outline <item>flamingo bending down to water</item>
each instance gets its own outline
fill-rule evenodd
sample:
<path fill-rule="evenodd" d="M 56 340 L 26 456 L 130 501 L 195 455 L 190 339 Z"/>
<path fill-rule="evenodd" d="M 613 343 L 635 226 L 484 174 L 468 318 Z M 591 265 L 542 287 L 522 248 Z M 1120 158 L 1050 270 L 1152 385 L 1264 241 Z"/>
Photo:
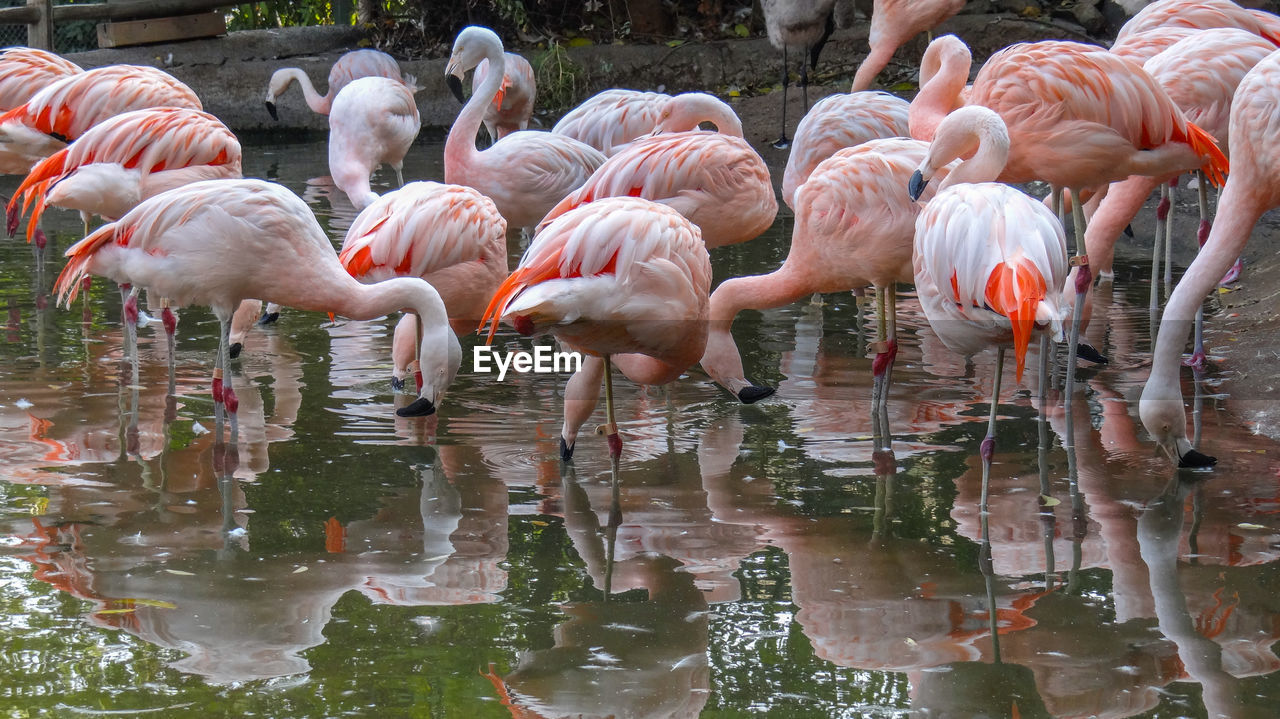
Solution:
<path fill-rule="evenodd" d="M 936 167 L 972 150 L 979 137 L 987 141 L 981 155 L 951 172 L 917 218 L 914 245 L 915 285 L 925 314 L 934 333 L 952 350 L 968 356 L 995 344 L 997 353 L 987 437 L 981 443 L 984 506 L 995 437 L 995 423 L 1005 348 L 1012 343 L 1016 360 L 1016 377 L 1020 381 L 1031 336 L 1046 325 L 1059 339 L 1071 310 L 1061 294 L 1068 272 L 1065 236 L 1061 224 L 1048 208 L 1012 187 L 989 181 L 999 174 L 1011 140 L 1000 115 L 984 107 L 966 107 L 951 113 L 938 127 L 928 154 L 909 184 L 912 197 L 918 197 Z"/>
<path fill-rule="evenodd" d="M 145 199 L 178 186 L 205 179 L 238 178 L 241 174 L 241 146 L 234 134 L 213 115 L 192 109 L 165 107 L 125 112 L 93 126 L 75 143 L 36 164 L 17 189 L 8 207 L 8 231 L 14 233 L 24 212 L 34 204 L 27 231 L 28 241 L 48 205 L 79 210 L 86 219 L 93 213 L 110 220 L 117 219 Z"/>
<path fill-rule="evenodd" d="M 251 179 L 199 181 L 147 199 L 116 222 L 104 226 L 67 249 L 68 262 L 55 284 L 60 301 L 72 302 L 85 275 L 96 274 L 156 292 L 180 305 L 208 304 L 220 321 L 220 346 L 215 365 L 213 391 L 218 419 L 224 402 L 234 424 L 235 396 L 225 390 L 229 325 L 233 314 L 244 299 L 260 299 L 302 309 L 340 313 L 354 319 L 372 319 L 406 307 L 418 313 L 426 324 L 420 349 L 425 381 L 416 401 L 396 411 L 401 417 L 432 414 L 460 365 L 461 347 L 448 325 L 443 303 L 431 285 L 417 278 L 394 278 L 372 285 L 363 285 L 344 271 L 329 240 L 304 201 L 280 185 Z"/>
<path fill-rule="evenodd" d="M 529 62 L 518 54 L 507 52 L 504 56 L 506 66 L 500 91 L 486 110 L 483 121 L 492 143 L 513 132 L 527 129 L 536 99 L 536 82 L 534 72 Z M 488 73 L 488 60 L 482 60 L 473 73 L 472 93 L 476 93 Z"/>
<path fill-rule="evenodd" d="M 380 164 L 390 165 L 395 172 L 398 186 L 403 186 L 402 162 L 420 129 L 420 116 L 411 91 L 402 83 L 382 77 L 363 77 L 352 81 L 339 92 L 333 103 L 329 117 L 330 132 L 328 147 L 329 169 L 336 185 L 346 193 L 357 210 L 367 207 L 379 196 L 370 188 L 370 176 Z"/>
<path fill-rule="evenodd" d="M 684 132 L 665 132 L 638 139 L 605 161 L 585 183 L 554 206 L 543 219 L 543 225 L 573 209 L 605 197 L 632 196 L 652 200 L 671 207 L 699 226 L 702 238 L 708 248 L 743 242 L 756 237 L 771 225 L 777 213 L 777 201 L 767 166 L 757 152 L 742 138 L 719 132 L 691 130 Z"/>
<path fill-rule="evenodd" d="M 11 47 L 0 52 L 0 113 L 24 105 L 36 93 L 51 84 L 66 77 L 84 72 L 79 66 L 53 53 L 40 49 L 24 47 Z"/>
<path fill-rule="evenodd" d="M 1232 171 L 1219 199 L 1216 220 L 1203 247 L 1172 293 L 1164 309 L 1153 353 L 1153 364 L 1139 403 L 1140 418 L 1153 439 L 1183 466 L 1211 466 L 1217 460 L 1194 449 L 1188 440 L 1179 378 L 1180 358 L 1197 309 L 1244 247 L 1255 224 L 1265 211 L 1280 205 L 1280 112 L 1280 51 L 1274 52 L 1253 67 L 1239 84 L 1230 110 L 1229 143 L 1233 159 Z"/>
<path fill-rule="evenodd" d="M 502 44 L 497 35 L 487 28 L 468 26 L 458 34 L 445 70 L 455 95 L 461 97 L 461 83 L 465 72 L 477 66 L 482 59 L 488 59 L 492 72 L 470 98 L 451 127 L 445 146 L 445 182 L 473 187 L 493 200 L 510 227 L 531 228 L 560 200 L 582 184 L 604 161 L 604 156 L 593 148 L 564 136 L 546 132 L 523 131 L 510 134 L 483 151 L 476 150 L 475 139 L 485 110 L 492 102 L 502 82 L 505 66 Z"/>
<path fill-rule="evenodd" d="M 782 51 L 782 69 L 781 78 L 783 98 L 780 137 L 773 145 L 781 149 L 789 146 L 790 142 L 786 135 L 786 109 L 789 78 L 787 62 L 787 51 L 789 47 L 802 49 L 802 61 L 800 67 L 800 85 L 802 89 L 806 113 L 808 109 L 807 91 L 808 83 L 808 71 L 811 66 L 815 68 L 821 50 L 835 27 L 834 18 L 835 0 L 762 0 L 761 6 L 764 16 L 768 38 L 773 47 Z"/>
<path fill-rule="evenodd" d="M 565 422 L 561 438 L 561 457 L 570 460 L 579 428 L 589 417 L 598 399 L 601 376 L 605 379 L 608 439 L 611 457 L 617 459 L 622 449 L 615 422 L 609 366 L 614 363 L 627 377 L 640 384 L 663 384 L 673 381 L 702 356 L 707 334 L 707 315 L 711 273 L 709 256 L 697 228 L 675 210 L 641 198 L 615 197 L 592 202 L 562 215 L 537 234 L 518 266 L 496 291 L 481 323 L 491 321 L 490 342 L 501 319 L 526 336 L 550 332 L 568 348 L 591 355 L 566 386 Z"/>
<path fill-rule="evenodd" d="M 960 11 L 965 4 L 964 0 L 874 0 L 868 40 L 870 52 L 860 65 L 855 75 L 851 92 L 856 92 L 868 89 L 899 47 L 921 32 L 929 31 Z"/>
<path fill-rule="evenodd" d="M 787 206 L 794 209 L 794 194 L 819 164 L 839 150 L 879 138 L 903 137 L 909 135 L 908 117 L 909 103 L 888 93 L 880 92 L 855 91 L 847 94 L 838 93 L 819 100 L 801 120 L 797 128 L 784 172 L 782 188 L 782 197 Z"/>
<path fill-rule="evenodd" d="M 419 90 L 414 76 L 402 73 L 395 59 L 383 52 L 371 49 L 361 49 L 345 53 L 333 64 L 328 77 L 328 89 L 324 96 L 319 95 L 308 76 L 300 68 L 282 68 L 275 71 L 270 79 L 265 101 L 266 107 L 273 120 L 279 120 L 275 101 L 296 80 L 304 93 L 305 101 L 312 111 L 324 115 L 330 114 L 331 105 L 343 87 L 355 80 L 364 77 L 382 77 L 399 82 L 407 87 L 413 94 Z"/>
<path fill-rule="evenodd" d="M 399 190 L 384 195 L 360 213 L 347 232 L 338 258 L 349 274 L 363 282 L 376 282 L 397 276 L 419 277 L 429 282 L 442 297 L 451 328 L 458 335 L 475 331 L 492 295 L 507 274 L 506 223 L 491 200 L 470 187 L 429 182 L 411 182 Z M 400 388 L 413 360 L 418 324 L 413 314 L 404 314 L 393 333 L 393 387 Z"/>
<path fill-rule="evenodd" d="M 147 66 L 111 65 L 71 75 L 48 86 L 36 94 L 25 104 L 0 115 L 0 173 L 25 175 L 35 163 L 81 137 L 89 128 L 108 118 L 128 111 L 153 107 L 179 107 L 202 110 L 201 101 L 190 88 L 165 72 Z"/>
<path fill-rule="evenodd" d="M 844 149 L 822 162 L 795 192 L 796 219 L 789 252 L 781 268 L 769 274 L 727 279 L 717 287 L 710 300 L 710 333 L 701 365 L 711 378 L 747 404 L 771 395 L 773 388 L 755 385 L 746 380 L 741 357 L 729 331 L 734 318 L 742 309 L 766 309 L 782 306 L 813 294 L 859 289 L 871 285 L 880 290 L 892 289 L 897 282 L 912 282 L 912 245 L 919 206 L 902 189 L 925 156 L 928 143 L 902 138 L 874 140 Z M 896 349 L 894 327 L 890 321 L 874 366 L 877 388 Z M 879 309 L 886 308 L 883 293 Z"/>

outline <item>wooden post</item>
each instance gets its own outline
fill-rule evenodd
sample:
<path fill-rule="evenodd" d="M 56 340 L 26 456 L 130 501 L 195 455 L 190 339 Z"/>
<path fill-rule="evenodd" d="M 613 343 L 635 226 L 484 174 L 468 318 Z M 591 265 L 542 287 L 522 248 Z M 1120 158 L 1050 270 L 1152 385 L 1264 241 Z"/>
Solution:
<path fill-rule="evenodd" d="M 27 4 L 37 10 L 39 19 L 28 25 L 28 35 L 27 44 L 31 47 L 44 50 L 53 51 L 53 19 L 52 0 L 27 0 Z"/>

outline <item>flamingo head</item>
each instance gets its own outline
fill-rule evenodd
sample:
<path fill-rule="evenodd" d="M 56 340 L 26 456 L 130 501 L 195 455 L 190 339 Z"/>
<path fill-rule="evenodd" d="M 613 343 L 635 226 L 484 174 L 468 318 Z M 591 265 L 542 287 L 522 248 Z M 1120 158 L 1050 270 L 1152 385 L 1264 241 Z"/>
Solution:
<path fill-rule="evenodd" d="M 501 60 L 503 51 L 501 41 L 493 31 L 479 26 L 468 26 L 459 32 L 455 40 L 450 57 L 445 69 L 445 74 L 457 79 L 458 87 L 454 94 L 460 96 L 461 84 L 466 72 L 475 68 L 485 59 L 491 59 L 491 70 L 498 72 L 503 69 Z M 451 89 L 455 80 L 449 80 Z"/>
<path fill-rule="evenodd" d="M 446 323 L 430 331 L 424 331 L 420 348 L 421 386 L 418 393 L 418 399 L 404 407 L 397 409 L 396 414 L 404 417 L 413 416 L 426 416 L 434 413 L 447 388 L 455 378 L 461 363 L 462 351 L 457 337 Z"/>
<path fill-rule="evenodd" d="M 1206 468 L 1215 465 L 1218 459 L 1202 453 L 1193 448 L 1186 434 L 1186 420 L 1180 390 L 1175 383 L 1147 382 L 1139 402 L 1139 415 L 1144 426 L 1161 449 L 1177 462 L 1179 468 Z"/>

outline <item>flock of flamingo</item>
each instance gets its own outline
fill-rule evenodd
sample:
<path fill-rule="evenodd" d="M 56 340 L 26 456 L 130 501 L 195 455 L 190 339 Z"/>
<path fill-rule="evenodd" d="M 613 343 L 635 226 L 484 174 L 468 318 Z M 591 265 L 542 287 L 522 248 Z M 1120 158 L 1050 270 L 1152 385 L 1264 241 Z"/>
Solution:
<path fill-rule="evenodd" d="M 621 448 L 612 401 L 612 367 L 641 385 L 671 383 L 696 364 L 744 403 L 774 392 L 747 379 L 730 327 L 739 310 L 778 307 L 810 295 L 875 288 L 880 339 L 875 345 L 873 406 L 884 406 L 896 349 L 895 286 L 912 282 L 934 332 L 956 353 L 998 350 L 990 423 L 980 454 L 990 463 L 1003 355 L 1010 347 L 1020 378 L 1032 338 L 1067 344 L 1067 408 L 1076 358 L 1104 359 L 1076 338 L 1089 317 L 1094 273 L 1109 279 L 1115 241 L 1152 191 L 1189 172 L 1199 173 L 1202 209 L 1208 183 L 1221 186 L 1216 222 L 1202 216 L 1201 251 L 1167 300 L 1139 413 L 1149 433 L 1182 467 L 1214 464 L 1188 441 L 1178 373 L 1182 351 L 1204 298 L 1228 272 L 1260 216 L 1280 201 L 1280 18 L 1222 0 L 1159 0 L 1132 17 L 1111 49 L 1060 40 L 1017 44 L 992 55 L 969 84 L 972 60 L 966 44 L 950 34 L 931 41 L 921 61 L 919 92 L 912 102 L 867 89 L 899 44 L 959 11 L 958 1 L 875 2 L 870 52 L 850 91 L 817 102 L 795 129 L 781 197 L 796 214 L 790 252 L 775 273 L 727 279 L 712 291 L 709 249 L 754 239 L 774 222 L 779 202 L 765 161 L 746 141 L 734 109 L 712 95 L 607 90 L 572 110 L 549 132 L 526 129 L 535 98 L 532 69 L 485 27 L 467 27 L 458 34 L 444 72 L 459 100 L 466 73 L 473 70 L 472 94 L 450 129 L 444 152 L 444 182 L 403 182 L 401 166 L 418 132 L 417 81 L 377 50 L 350 51 L 334 65 L 324 97 L 297 68 L 277 70 L 267 92 L 267 110 L 297 80 L 311 109 L 330 116 L 329 163 L 334 182 L 360 211 L 338 252 L 303 200 L 279 184 L 241 177 L 241 144 L 184 84 L 154 67 L 110 66 L 86 71 L 48 52 L 12 47 L 0 56 L 0 169 L 26 176 L 7 208 L 11 235 L 28 212 L 27 240 L 43 243 L 38 220 L 48 205 L 81 211 L 86 228 L 55 285 L 61 301 L 70 303 L 95 274 L 121 283 L 128 339 L 134 337 L 138 291 L 159 297 L 170 338 L 176 321 L 169 305 L 209 305 L 222 325 L 212 388 L 219 434 L 225 412 L 234 438 L 236 399 L 227 381 L 237 329 L 255 320 L 259 301 L 367 320 L 405 309 L 392 341 L 396 385 L 414 377 L 417 399 L 396 413 L 415 417 L 435 412 L 462 363 L 458 334 L 509 325 L 522 335 L 547 334 L 588 357 L 567 387 L 560 455 L 567 461 L 605 386 L 609 454 L 616 464 Z M 765 0 L 764 9 L 773 44 L 817 53 L 831 4 Z M 532 239 L 517 267 L 508 273 L 506 239 L 517 227 Z M 378 196 L 369 179 L 380 163 L 393 167 L 400 189 Z M 1053 188 L 1043 203 L 1008 184 L 1035 180 Z M 1077 253 L 1070 257 L 1064 220 L 1069 206 Z M 476 148 L 482 123 L 493 144 Z M 92 214 L 110 221 L 91 232 Z"/>

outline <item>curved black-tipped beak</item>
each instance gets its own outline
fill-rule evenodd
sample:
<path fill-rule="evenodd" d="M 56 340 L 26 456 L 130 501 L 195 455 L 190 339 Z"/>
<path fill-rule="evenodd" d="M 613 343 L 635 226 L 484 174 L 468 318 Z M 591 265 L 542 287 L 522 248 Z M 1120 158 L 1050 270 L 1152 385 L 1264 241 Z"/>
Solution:
<path fill-rule="evenodd" d="M 456 76 L 451 74 L 446 76 L 446 81 L 449 88 L 452 93 L 459 102 L 465 104 L 465 100 L 463 92 L 462 81 Z"/>
<path fill-rule="evenodd" d="M 436 408 L 430 400 L 419 396 L 413 403 L 395 410 L 398 417 L 415 417 L 428 416 L 436 412 Z"/>
<path fill-rule="evenodd" d="M 1216 457 L 1206 455 L 1194 449 L 1190 449 L 1183 455 L 1179 459 L 1178 468 L 1205 468 L 1214 466 L 1217 461 Z"/>
<path fill-rule="evenodd" d="M 768 386 L 761 386 L 751 385 L 741 389 L 737 394 L 740 401 L 744 404 L 751 404 L 775 394 L 775 389 Z"/>
<path fill-rule="evenodd" d="M 913 202 L 918 200 L 922 194 L 927 184 L 923 177 L 921 171 L 917 170 L 912 174 L 908 184 L 908 191 L 910 198 Z"/>
<path fill-rule="evenodd" d="M 1108 359 L 1095 348 L 1088 344 L 1082 342 L 1077 344 L 1077 359 L 1086 361 L 1097 364 L 1109 364 Z"/>
<path fill-rule="evenodd" d="M 1132 225 L 1128 224 L 1124 229 L 1124 234 L 1130 238 L 1134 238 L 1135 234 Z"/>
<path fill-rule="evenodd" d="M 397 378 L 393 376 L 391 380 L 391 386 L 393 390 L 398 392 L 403 390 L 405 385 L 405 380 L 402 378 Z"/>
<path fill-rule="evenodd" d="M 279 312 L 269 312 L 264 310 L 264 312 L 261 317 L 257 320 L 257 324 L 262 325 L 270 324 L 276 322 L 279 318 Z"/>
<path fill-rule="evenodd" d="M 237 359 L 242 352 L 243 346 L 239 341 L 235 343 L 231 344 L 228 350 L 229 359 Z"/>
<path fill-rule="evenodd" d="M 278 114 L 274 103 L 270 101 L 266 101 L 265 106 L 273 121 L 279 121 Z"/>
<path fill-rule="evenodd" d="M 560 457 L 563 463 L 572 461 L 574 452 L 574 446 L 568 445 L 562 436 L 560 439 Z"/>

